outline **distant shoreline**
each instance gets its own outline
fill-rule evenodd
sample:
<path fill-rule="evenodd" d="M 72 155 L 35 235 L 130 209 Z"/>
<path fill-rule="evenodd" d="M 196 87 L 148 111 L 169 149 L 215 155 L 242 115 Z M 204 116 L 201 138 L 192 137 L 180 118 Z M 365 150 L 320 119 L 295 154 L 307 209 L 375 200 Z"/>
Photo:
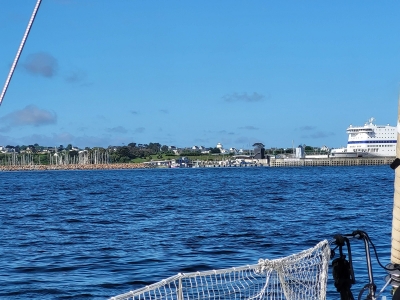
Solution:
<path fill-rule="evenodd" d="M 283 158 L 274 158 L 269 161 L 265 160 L 259 160 L 257 163 L 241 165 L 231 165 L 226 163 L 218 162 L 208 162 L 204 164 L 192 166 L 203 168 L 208 167 L 249 167 L 253 166 L 276 167 L 306 167 L 329 166 L 358 166 L 381 165 L 390 165 L 396 157 L 352 157 L 354 158 L 338 157 L 334 158 L 330 157 L 328 158 L 291 159 Z M 148 163 L 120 163 L 98 164 L 71 164 L 49 165 L 39 165 L 35 164 L 21 165 L 0 165 L 0 172 L 5 171 L 36 171 L 67 170 L 111 170 L 134 169 L 143 169 L 168 168 L 168 165 L 160 165 L 146 162 Z"/>
<path fill-rule="evenodd" d="M 147 164 L 139 163 L 116 163 L 112 164 L 75 164 L 53 165 L 7 165 L 0 165 L 0 171 L 36 171 L 57 170 L 107 170 L 130 169 L 145 169 L 154 168 Z"/>

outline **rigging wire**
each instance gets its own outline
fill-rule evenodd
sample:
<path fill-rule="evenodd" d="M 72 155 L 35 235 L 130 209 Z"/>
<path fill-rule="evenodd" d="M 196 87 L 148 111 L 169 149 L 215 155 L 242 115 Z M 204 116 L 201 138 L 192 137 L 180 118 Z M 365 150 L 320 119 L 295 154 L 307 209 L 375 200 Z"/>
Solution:
<path fill-rule="evenodd" d="M 14 60 L 9 73 L 2 91 L 0 95 L 0 105 L 1 105 L 6 92 L 9 84 L 12 77 L 17 64 L 21 53 L 25 44 L 27 38 L 29 34 L 30 30 L 35 18 L 37 12 L 41 3 L 41 0 L 38 0 L 33 11 L 32 15 L 30 19 L 24 35 L 21 42 Z"/>

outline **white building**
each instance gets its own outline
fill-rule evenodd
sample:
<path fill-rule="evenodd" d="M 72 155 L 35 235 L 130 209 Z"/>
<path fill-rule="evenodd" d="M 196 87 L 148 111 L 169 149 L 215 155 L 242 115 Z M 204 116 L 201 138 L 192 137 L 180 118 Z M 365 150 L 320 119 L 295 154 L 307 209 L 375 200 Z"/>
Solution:
<path fill-rule="evenodd" d="M 319 149 L 322 151 L 324 151 L 329 152 L 330 150 L 331 149 L 324 145 Z"/>

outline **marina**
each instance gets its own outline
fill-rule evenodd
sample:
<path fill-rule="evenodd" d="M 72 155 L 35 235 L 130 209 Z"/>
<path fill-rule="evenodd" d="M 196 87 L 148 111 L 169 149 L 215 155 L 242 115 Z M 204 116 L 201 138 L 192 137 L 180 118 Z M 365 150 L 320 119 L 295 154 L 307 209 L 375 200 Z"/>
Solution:
<path fill-rule="evenodd" d="M 24 164 L 20 163 L 0 165 L 0 171 L 28 171 L 75 170 L 107 170 L 130 169 L 141 169 L 156 168 L 167 169 L 196 168 L 246 168 L 269 167 L 275 168 L 286 167 L 316 167 L 327 166 L 331 167 L 346 166 L 367 166 L 390 165 L 395 159 L 395 157 L 331 157 L 321 156 L 321 158 L 314 157 L 312 158 L 281 158 L 269 157 L 265 159 L 251 159 L 243 160 L 197 161 L 185 160 L 185 162 L 180 164 L 175 161 L 172 165 L 171 161 L 153 161 L 142 163 L 108 163 L 96 164 L 92 163 L 80 164 L 72 164 L 70 163 L 41 165 L 39 164 Z"/>

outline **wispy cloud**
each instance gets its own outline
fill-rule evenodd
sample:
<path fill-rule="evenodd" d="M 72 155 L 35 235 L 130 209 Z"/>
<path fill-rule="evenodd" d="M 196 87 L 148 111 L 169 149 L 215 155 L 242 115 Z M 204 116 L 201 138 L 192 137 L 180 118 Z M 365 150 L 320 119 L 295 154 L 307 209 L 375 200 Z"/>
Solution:
<path fill-rule="evenodd" d="M 79 136 L 74 138 L 74 142 L 72 144 L 77 146 L 80 147 L 93 147 L 105 145 L 121 145 L 122 141 L 118 139 L 111 139 L 108 137 L 90 136 L 84 135 L 86 136 Z"/>
<path fill-rule="evenodd" d="M 15 111 L 11 113 L 6 115 L 0 119 L 3 124 L 6 124 L 6 126 L 35 126 L 35 127 L 53 124 L 57 124 L 57 115 L 53 112 L 38 108 L 34 105 L 29 105 L 23 109 Z"/>
<path fill-rule="evenodd" d="M 250 144 L 250 140 L 252 140 L 248 137 L 244 137 L 242 136 L 243 137 L 238 137 L 235 141 L 234 140 L 235 144 L 239 145 Z"/>
<path fill-rule="evenodd" d="M 42 52 L 29 55 L 26 62 L 22 65 L 31 74 L 43 76 L 49 78 L 54 77 L 57 71 L 58 67 L 58 63 L 56 59 L 51 55 L 47 53 Z"/>
<path fill-rule="evenodd" d="M 82 71 L 77 70 L 69 72 L 65 77 L 65 80 L 69 83 L 83 83 L 86 78 L 86 73 Z"/>
<path fill-rule="evenodd" d="M 265 96 L 261 94 L 254 92 L 253 94 L 241 93 L 243 94 L 238 93 L 228 94 L 223 96 L 222 99 L 227 102 L 256 102 L 263 101 L 265 98 Z"/>
<path fill-rule="evenodd" d="M 65 4 L 68 5 L 73 3 L 75 1 L 73 0 L 55 0 L 55 2 L 57 2 L 61 4 Z"/>
<path fill-rule="evenodd" d="M 116 126 L 118 127 L 108 128 L 107 130 L 108 132 L 115 133 L 127 133 L 128 131 L 127 129 L 121 126 Z"/>
<path fill-rule="evenodd" d="M 108 145 L 120 145 L 124 142 L 120 137 L 100 136 L 91 136 L 89 135 L 75 136 L 67 132 L 62 132 L 60 133 L 54 133 L 50 135 L 35 134 L 21 138 L 17 141 L 13 141 L 7 144 L 13 145 L 20 144 L 32 144 L 37 143 L 44 146 L 54 146 L 63 145 L 65 146 L 69 144 L 83 148 L 84 147 L 105 147 Z"/>
<path fill-rule="evenodd" d="M 335 134 L 331 132 L 326 132 L 318 131 L 320 132 L 316 132 L 309 135 L 305 135 L 301 137 L 304 138 L 306 138 L 319 139 L 328 137 L 336 135 Z"/>
<path fill-rule="evenodd" d="M 206 145 L 209 144 L 209 140 L 207 139 L 200 138 L 196 138 L 193 140 L 195 144 L 200 145 L 204 145 L 202 144 Z"/>
<path fill-rule="evenodd" d="M 0 127 L 0 132 L 4 132 L 4 133 L 12 131 L 11 130 L 11 126 L 3 126 L 5 127 Z"/>
<path fill-rule="evenodd" d="M 66 145 L 70 143 L 74 138 L 75 137 L 71 134 L 67 132 L 63 132 L 53 135 L 53 138 L 60 142 L 59 143 L 61 146 L 61 144 Z"/>
<path fill-rule="evenodd" d="M 23 144 L 21 143 L 17 143 L 15 137 L 6 136 L 4 135 L 0 135 L 0 139 L 3 146 L 10 145 L 15 146 L 19 144 Z"/>
<path fill-rule="evenodd" d="M 335 135 L 334 133 L 330 132 L 320 131 L 316 131 L 317 127 L 316 126 L 306 125 L 298 128 L 298 130 L 302 131 L 307 134 L 302 135 L 301 137 L 304 138 L 319 139 L 329 137 Z"/>
<path fill-rule="evenodd" d="M 59 133 L 45 134 L 34 134 L 21 137 L 7 136 L 0 134 L 0 140 L 2 141 L 2 145 L 24 145 L 37 143 L 43 146 L 54 147 L 59 145 L 63 145 L 65 146 L 69 144 L 82 148 L 87 147 L 106 147 L 109 145 L 121 145 L 126 142 L 126 138 L 119 135 L 112 134 L 108 134 L 101 136 L 93 136 L 84 134 L 79 136 L 75 136 L 68 132 L 57 132 Z"/>
<path fill-rule="evenodd" d="M 135 133 L 142 133 L 146 130 L 145 129 L 144 127 L 139 127 L 135 129 L 134 132 Z"/>
<path fill-rule="evenodd" d="M 234 135 L 234 132 L 229 132 L 225 130 L 221 130 L 217 132 L 218 134 L 225 135 Z"/>
<path fill-rule="evenodd" d="M 311 126 L 305 125 L 307 126 L 303 126 L 299 128 L 301 131 L 308 131 L 315 130 L 316 128 L 316 126 Z"/>
<path fill-rule="evenodd" d="M 63 145 L 65 146 L 71 143 L 71 144 L 75 145 L 74 140 L 75 142 L 75 136 L 67 132 L 62 132 L 60 133 L 53 133 L 52 135 L 34 134 L 20 138 L 21 142 L 21 144 L 31 144 L 38 143 L 39 145 L 51 147 L 56 146 Z"/>
<path fill-rule="evenodd" d="M 239 127 L 239 129 L 250 130 L 259 130 L 259 128 L 249 125 L 250 126 Z"/>

